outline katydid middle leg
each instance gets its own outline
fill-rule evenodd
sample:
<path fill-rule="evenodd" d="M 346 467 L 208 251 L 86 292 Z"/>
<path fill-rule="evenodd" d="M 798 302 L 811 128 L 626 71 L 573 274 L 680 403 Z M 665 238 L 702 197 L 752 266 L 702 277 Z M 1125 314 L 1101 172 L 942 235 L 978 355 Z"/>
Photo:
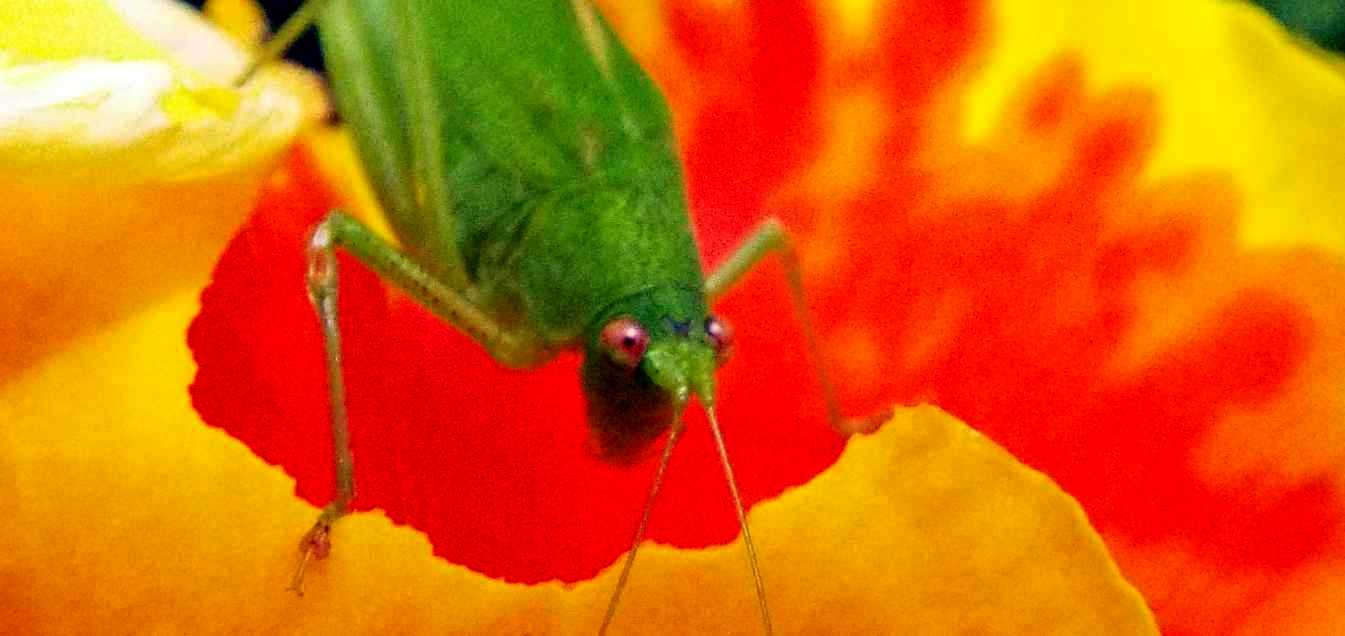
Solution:
<path fill-rule="evenodd" d="M 792 239 L 777 218 L 770 217 L 754 230 L 752 234 L 738 246 L 728 259 L 719 265 L 706 280 L 705 291 L 708 300 L 713 301 L 728 291 L 767 256 L 774 253 L 780 256 L 797 319 L 800 324 L 808 358 L 815 371 L 824 396 L 828 420 L 835 430 L 845 436 L 872 428 L 869 424 L 848 421 L 842 416 L 832 383 L 823 360 L 816 332 L 805 297 L 800 266 Z"/>
<path fill-rule="evenodd" d="M 325 345 L 336 492 L 300 543 L 303 555 L 289 587 L 302 596 L 302 581 L 307 565 L 312 559 L 325 557 L 330 550 L 331 525 L 346 513 L 354 494 L 353 458 L 350 451 L 338 309 L 339 275 L 336 248 L 340 248 L 406 293 L 433 313 L 459 329 L 485 347 L 497 359 L 507 365 L 524 366 L 547 356 L 549 352 L 507 331 L 458 292 L 443 284 L 395 247 L 389 244 L 356 219 L 340 211 L 333 211 L 312 230 L 307 248 L 308 267 L 306 277 L 309 296 L 318 318 Z"/>

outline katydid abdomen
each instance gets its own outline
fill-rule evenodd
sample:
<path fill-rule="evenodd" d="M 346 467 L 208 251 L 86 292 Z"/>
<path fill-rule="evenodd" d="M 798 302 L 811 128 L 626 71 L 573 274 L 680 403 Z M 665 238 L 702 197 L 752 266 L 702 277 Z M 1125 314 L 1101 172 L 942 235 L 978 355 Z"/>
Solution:
<path fill-rule="evenodd" d="M 368 174 L 398 241 L 418 263 L 458 289 L 481 279 L 471 275 L 493 248 L 508 244 L 517 218 L 544 196 L 574 187 L 605 188 L 616 181 L 662 192 L 671 207 L 649 213 L 675 215 L 686 226 L 680 171 L 667 110 L 657 89 L 586 1 L 548 0 L 541 2 L 387 2 L 383 0 L 330 0 L 320 23 L 320 37 L 339 111 L 349 123 Z"/>

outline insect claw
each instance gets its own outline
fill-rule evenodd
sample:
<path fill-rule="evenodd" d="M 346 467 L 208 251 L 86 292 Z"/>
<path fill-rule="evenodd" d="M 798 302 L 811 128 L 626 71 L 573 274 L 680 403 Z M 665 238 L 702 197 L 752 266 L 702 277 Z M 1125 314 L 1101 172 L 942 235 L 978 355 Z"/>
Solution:
<path fill-rule="evenodd" d="M 302 582 L 306 567 L 310 559 L 310 553 L 305 550 L 288 587 L 287 590 L 292 592 L 297 596 L 302 598 L 304 594 L 302 587 Z"/>
<path fill-rule="evenodd" d="M 330 529 L 330 524 L 319 520 L 304 536 L 299 543 L 299 548 L 302 554 L 301 559 L 287 589 L 302 598 L 303 594 L 302 583 L 308 564 L 315 559 L 325 559 L 331 552 Z"/>

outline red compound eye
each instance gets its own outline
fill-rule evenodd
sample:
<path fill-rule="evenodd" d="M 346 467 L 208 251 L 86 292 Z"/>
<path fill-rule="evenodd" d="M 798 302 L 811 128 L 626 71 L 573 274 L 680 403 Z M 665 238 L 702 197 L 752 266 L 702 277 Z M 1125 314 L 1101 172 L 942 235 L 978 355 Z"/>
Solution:
<path fill-rule="evenodd" d="M 706 321 L 704 327 L 707 340 L 715 351 L 716 357 L 720 364 L 726 361 L 731 351 L 733 335 L 731 327 L 725 322 L 714 316 L 709 316 Z"/>
<path fill-rule="evenodd" d="M 603 329 L 601 335 L 602 346 L 613 361 L 631 368 L 637 367 L 649 344 L 649 336 L 645 329 L 635 319 L 628 317 L 619 317 L 608 322 Z"/>

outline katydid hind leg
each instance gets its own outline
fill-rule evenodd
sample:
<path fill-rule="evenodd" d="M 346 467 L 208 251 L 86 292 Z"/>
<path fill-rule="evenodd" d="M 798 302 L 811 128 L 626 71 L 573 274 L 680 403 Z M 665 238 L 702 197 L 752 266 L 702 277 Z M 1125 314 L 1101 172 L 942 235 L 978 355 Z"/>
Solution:
<path fill-rule="evenodd" d="M 833 428 L 844 436 L 869 429 L 867 423 L 848 420 L 843 417 L 835 391 L 822 356 L 819 340 L 805 296 L 800 265 L 792 239 L 778 219 L 770 217 L 736 248 L 729 258 L 719 265 L 706 280 L 705 293 L 711 302 L 730 290 L 765 258 L 773 253 L 779 255 L 790 292 L 792 304 L 802 332 L 808 360 L 813 368 L 824 397 L 827 418 Z"/>

